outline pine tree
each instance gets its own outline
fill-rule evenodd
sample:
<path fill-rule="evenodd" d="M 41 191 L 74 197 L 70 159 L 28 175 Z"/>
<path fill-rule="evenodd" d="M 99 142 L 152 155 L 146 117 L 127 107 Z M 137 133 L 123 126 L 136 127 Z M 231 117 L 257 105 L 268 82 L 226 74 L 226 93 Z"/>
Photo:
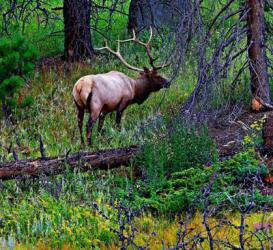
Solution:
<path fill-rule="evenodd" d="M 24 79 L 30 75 L 34 68 L 38 55 L 34 48 L 22 35 L 17 35 L 11 38 L 5 38 L 0 40 L 0 99 L 2 103 L 2 109 L 3 115 L 7 118 L 11 112 L 16 103 L 14 98 L 16 93 L 18 93 L 24 84 L 25 80 Z"/>

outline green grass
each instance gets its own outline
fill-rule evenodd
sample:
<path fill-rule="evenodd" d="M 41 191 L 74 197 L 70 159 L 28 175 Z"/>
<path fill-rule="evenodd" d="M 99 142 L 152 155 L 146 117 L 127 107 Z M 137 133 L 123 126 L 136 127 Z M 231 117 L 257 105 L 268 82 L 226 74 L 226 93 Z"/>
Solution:
<path fill-rule="evenodd" d="M 15 110 L 15 125 L 12 126 L 4 120 L 0 121 L 1 144 L 0 155 L 7 155 L 7 150 L 11 144 L 21 159 L 28 157 L 39 157 L 39 137 L 42 136 L 47 156 L 52 156 L 63 154 L 69 150 L 73 152 L 81 149 L 77 125 L 76 112 L 71 93 L 75 83 L 82 75 L 103 73 L 113 70 L 117 70 L 136 78 L 137 75 L 126 69 L 119 61 L 105 53 L 89 65 L 74 65 L 70 73 L 66 74 L 60 71 L 48 70 L 44 72 L 36 72 L 20 95 L 32 95 L 35 100 L 32 106 L 24 110 Z M 130 106 L 124 113 L 122 121 L 122 130 L 118 131 L 115 125 L 115 113 L 110 114 L 106 118 L 103 134 L 98 136 L 96 132 L 96 125 L 93 131 L 93 146 L 84 150 L 95 150 L 99 149 L 125 146 L 139 143 L 142 139 L 141 127 L 148 123 L 160 114 L 166 119 L 179 111 L 180 104 L 185 100 L 192 90 L 195 76 L 182 72 L 170 88 L 151 95 L 147 101 L 141 106 L 135 105 Z M 55 22 L 51 21 L 47 27 L 38 27 L 36 23 L 36 16 L 32 16 L 32 21 L 25 26 L 24 34 L 37 48 L 41 56 L 49 56 L 58 54 L 63 51 L 63 33 L 59 33 L 57 37 L 49 35 L 53 31 L 63 30 L 62 16 L 59 15 L 61 19 Z M 141 67 L 149 65 L 147 56 L 142 48 L 133 44 L 122 46 L 122 53 L 131 64 Z M 114 13 L 111 33 L 104 30 L 105 23 L 98 24 L 104 34 L 112 41 L 127 36 L 126 32 L 120 32 L 120 30 L 126 30 L 127 20 L 122 14 Z M 92 31 L 93 46 L 98 47 L 103 45 L 103 40 L 100 34 Z M 153 43 L 155 56 L 163 52 L 160 48 L 161 41 L 156 37 Z M 50 8 L 61 6 L 63 2 L 55 0 L 50 3 Z M 100 20 L 106 19 L 109 13 L 101 11 Z M 166 77 L 170 77 L 171 70 L 162 72 Z M 128 11 L 129 0 L 124 6 L 124 12 Z M 148 33 L 142 35 L 144 40 L 148 38 Z M 4 160 L 12 160 L 11 154 Z M 15 31 L 19 27 L 12 26 Z M 110 46 L 115 47 L 115 41 Z M 88 118 L 85 114 L 85 124 Z M 16 142 L 19 138 L 20 146 Z"/>
<path fill-rule="evenodd" d="M 1 199 L 0 219 L 1 223 L 0 232 L 1 237 L 14 237 L 17 242 L 23 242 L 27 246 L 37 246 L 38 242 L 57 248 L 61 248 L 65 244 L 69 244 L 72 248 L 87 247 L 92 243 L 96 246 L 101 242 L 107 245 L 117 238 L 110 231 L 110 223 L 105 223 L 92 211 L 92 201 L 97 200 L 100 204 L 106 200 L 110 193 L 105 184 L 111 186 L 111 180 L 105 172 L 106 177 L 85 173 L 71 172 L 67 171 L 63 176 L 58 176 L 50 178 L 42 177 L 37 183 L 30 180 L 18 181 L 6 181 L 1 188 L 0 201 Z M 95 181 L 98 176 L 99 180 Z"/>
<path fill-rule="evenodd" d="M 0 126 L 1 138 L 1 144 L 0 155 L 7 154 L 7 149 L 11 143 L 21 158 L 26 157 L 35 157 L 39 156 L 39 135 L 43 137 L 46 153 L 49 156 L 64 154 L 67 150 L 77 151 L 81 149 L 77 124 L 76 111 L 71 92 L 76 80 L 82 76 L 87 74 L 107 72 L 113 69 L 122 71 L 132 76 L 132 73 L 125 69 L 116 60 L 106 63 L 107 58 L 98 58 L 92 66 L 74 65 L 73 72 L 65 76 L 60 72 L 51 71 L 43 73 L 36 73 L 29 86 L 22 91 L 22 95 L 30 95 L 34 97 L 34 104 L 30 107 L 24 110 L 15 110 L 15 125 L 11 126 L 6 120 L 1 120 Z M 122 130 L 119 132 L 115 125 L 115 114 L 111 113 L 106 117 L 105 124 L 102 135 L 97 136 L 96 125 L 93 130 L 93 144 L 91 148 L 84 149 L 93 150 L 125 146 L 139 143 L 142 138 L 140 131 L 141 124 L 150 123 L 148 122 L 160 113 L 166 120 L 171 115 L 177 113 L 180 105 L 191 91 L 190 87 L 185 84 L 181 76 L 169 89 L 164 89 L 157 93 L 153 93 L 145 103 L 141 106 L 135 105 L 130 106 L 124 113 L 122 121 Z M 20 148 L 16 142 L 16 137 L 18 137 L 20 142 Z M 85 123 L 89 114 L 85 114 Z M 20 153 L 24 151 L 25 157 Z M 8 159 L 11 160 L 11 154 Z"/>

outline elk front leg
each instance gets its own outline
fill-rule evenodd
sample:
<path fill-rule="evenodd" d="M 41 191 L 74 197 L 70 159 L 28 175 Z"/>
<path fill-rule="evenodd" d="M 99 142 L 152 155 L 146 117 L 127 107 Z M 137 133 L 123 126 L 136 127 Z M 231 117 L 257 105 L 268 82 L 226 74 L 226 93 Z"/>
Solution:
<path fill-rule="evenodd" d="M 78 117 L 77 115 L 78 122 L 78 126 L 81 138 L 81 144 L 84 144 L 84 140 L 82 132 L 83 123 L 84 115 L 84 109 L 81 109 L 81 108 L 77 106 L 78 112 Z"/>
<path fill-rule="evenodd" d="M 122 101 L 118 107 L 116 114 L 116 123 L 119 129 L 121 128 L 120 123 L 121 125 L 121 120 L 123 112 L 127 106 L 128 106 L 127 101 Z"/>
<path fill-rule="evenodd" d="M 117 110 L 116 117 L 116 123 L 119 129 L 121 128 L 120 123 L 121 125 L 121 120 L 123 111 L 119 110 Z"/>

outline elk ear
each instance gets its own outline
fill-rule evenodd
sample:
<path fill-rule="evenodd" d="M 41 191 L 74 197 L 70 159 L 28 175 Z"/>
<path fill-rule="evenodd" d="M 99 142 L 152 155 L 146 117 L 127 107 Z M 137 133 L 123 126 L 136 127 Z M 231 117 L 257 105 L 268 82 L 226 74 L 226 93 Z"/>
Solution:
<path fill-rule="evenodd" d="M 144 69 L 144 73 L 148 74 L 150 72 L 148 68 L 146 67 L 142 68 Z"/>
<path fill-rule="evenodd" d="M 153 75 L 157 75 L 157 69 L 153 69 L 152 72 Z"/>

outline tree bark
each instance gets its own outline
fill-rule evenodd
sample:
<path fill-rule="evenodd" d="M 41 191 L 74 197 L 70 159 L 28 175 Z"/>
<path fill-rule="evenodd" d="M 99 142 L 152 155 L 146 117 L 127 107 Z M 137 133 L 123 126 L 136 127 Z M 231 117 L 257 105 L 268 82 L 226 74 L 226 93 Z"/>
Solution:
<path fill-rule="evenodd" d="M 5 180 L 9 179 L 13 179 L 17 177 L 30 176 L 37 176 L 42 174 L 47 175 L 57 174 L 61 173 L 66 169 L 65 166 L 72 168 L 79 168 L 84 171 L 88 171 L 96 169 L 108 169 L 130 164 L 130 162 L 139 150 L 137 146 L 130 146 L 132 147 L 114 149 L 104 150 L 92 153 L 87 152 L 75 154 L 67 157 L 63 156 L 51 158 L 27 160 L 8 162 L 0 164 L 0 179 Z"/>
<path fill-rule="evenodd" d="M 272 157 L 273 153 L 273 114 L 272 112 L 267 115 L 268 116 L 265 123 L 263 127 L 263 137 L 264 145 L 263 150 L 262 150 L 264 154 L 271 155 Z"/>
<path fill-rule="evenodd" d="M 248 37 L 247 35 L 248 48 L 249 66 L 251 77 L 251 91 L 254 99 L 261 99 L 265 103 L 269 104 L 271 102 L 269 86 L 266 51 L 264 44 L 265 44 L 265 37 L 264 33 L 265 31 L 264 8 L 264 0 L 247 0 L 248 13 L 247 15 Z"/>
<path fill-rule="evenodd" d="M 94 55 L 94 50 L 92 46 L 91 40 L 90 23 L 90 16 L 91 12 L 90 5 L 88 0 L 64 0 L 63 12 L 64 20 L 64 31 L 65 35 L 64 42 L 65 51 L 64 52 L 64 59 L 71 62 L 76 61 L 80 61 L 84 59 L 92 58 Z"/>
<path fill-rule="evenodd" d="M 154 2 L 150 0 L 131 0 L 129 8 L 128 29 L 128 31 L 132 31 L 134 29 L 137 31 L 142 29 L 145 28 L 151 27 L 155 27 L 155 23 L 156 19 L 154 15 L 154 9 L 152 9 L 160 6 L 152 3 Z M 154 1 L 158 4 L 161 2 L 159 2 Z"/>
<path fill-rule="evenodd" d="M 128 31 L 131 32 L 133 30 L 137 30 L 138 28 L 138 16 L 139 0 L 131 0 L 129 8 L 129 12 L 128 25 Z"/>
<path fill-rule="evenodd" d="M 8 119 L 8 112 L 6 104 L 6 99 L 3 95 L 1 102 L 2 102 L 2 111 L 3 115 L 6 120 Z"/>

